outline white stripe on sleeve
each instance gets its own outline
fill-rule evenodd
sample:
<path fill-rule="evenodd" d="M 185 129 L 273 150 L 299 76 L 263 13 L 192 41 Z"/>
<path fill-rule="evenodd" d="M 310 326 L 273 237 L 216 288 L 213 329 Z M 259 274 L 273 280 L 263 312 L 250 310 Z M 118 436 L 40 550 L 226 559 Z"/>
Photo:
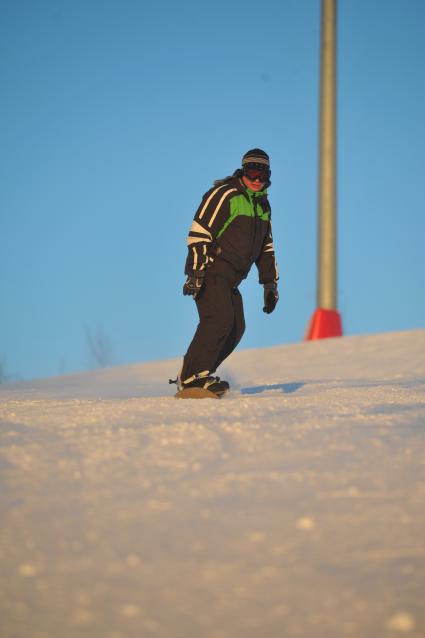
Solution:
<path fill-rule="evenodd" d="M 200 237 L 194 237 L 188 236 L 187 241 L 187 245 L 190 246 L 193 244 L 202 243 L 211 243 L 211 240 L 205 236 L 204 238 Z"/>
<path fill-rule="evenodd" d="M 237 191 L 237 189 L 236 188 L 232 188 L 228 190 L 222 195 L 222 196 L 213 214 L 208 224 L 209 227 L 211 227 L 223 203 L 226 197 L 231 193 Z"/>
<path fill-rule="evenodd" d="M 211 233 L 195 220 L 194 220 L 191 225 L 190 232 L 195 232 L 199 233 L 204 234 L 211 239 L 212 239 L 212 237 Z"/>
<path fill-rule="evenodd" d="M 206 201 L 202 209 L 199 214 L 199 219 L 202 219 L 203 215 L 204 215 L 205 211 L 209 204 L 212 199 L 215 195 L 220 189 L 224 188 L 225 185 L 221 185 L 212 192 Z"/>

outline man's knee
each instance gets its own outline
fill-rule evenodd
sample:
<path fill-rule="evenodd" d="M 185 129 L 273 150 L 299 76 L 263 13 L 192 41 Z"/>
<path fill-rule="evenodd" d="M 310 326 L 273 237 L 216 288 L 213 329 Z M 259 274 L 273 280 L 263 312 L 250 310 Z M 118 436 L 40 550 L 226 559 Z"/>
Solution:
<path fill-rule="evenodd" d="M 240 293 L 237 289 L 234 294 L 235 294 L 234 309 L 235 335 L 238 343 L 243 336 L 246 327 L 244 314 L 243 307 L 242 298 Z"/>
<path fill-rule="evenodd" d="M 235 320 L 234 313 L 227 309 L 223 309 L 217 316 L 213 324 L 213 329 L 217 336 L 222 339 L 227 338 L 232 331 L 234 327 Z"/>
<path fill-rule="evenodd" d="M 245 332 L 246 326 L 245 321 L 246 320 L 242 319 L 239 324 L 237 328 L 237 337 L 239 342 Z"/>

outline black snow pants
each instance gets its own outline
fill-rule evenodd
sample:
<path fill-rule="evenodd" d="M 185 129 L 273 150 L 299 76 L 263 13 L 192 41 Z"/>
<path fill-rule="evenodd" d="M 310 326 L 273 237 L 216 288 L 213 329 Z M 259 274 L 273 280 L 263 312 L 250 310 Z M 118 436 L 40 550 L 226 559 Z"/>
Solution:
<path fill-rule="evenodd" d="M 245 323 L 242 297 L 237 287 L 232 286 L 231 281 L 221 274 L 207 271 L 203 288 L 197 298 L 196 303 L 200 321 L 192 341 L 184 357 L 181 378 L 183 382 L 195 374 L 207 371 L 212 374 L 237 346 L 245 330 Z"/>

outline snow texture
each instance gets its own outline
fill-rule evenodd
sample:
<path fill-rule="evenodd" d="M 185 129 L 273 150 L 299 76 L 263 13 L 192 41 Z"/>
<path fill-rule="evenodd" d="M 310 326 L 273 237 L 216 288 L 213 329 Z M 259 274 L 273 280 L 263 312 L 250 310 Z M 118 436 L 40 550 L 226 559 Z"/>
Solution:
<path fill-rule="evenodd" d="M 224 400 L 176 401 L 167 380 L 180 368 L 176 359 L 0 387 L 1 546 L 0 633 L 1 638 L 336 638 L 425 637 L 425 329 L 410 332 L 345 338 L 234 353 L 220 374 L 231 382 L 233 390 Z"/>

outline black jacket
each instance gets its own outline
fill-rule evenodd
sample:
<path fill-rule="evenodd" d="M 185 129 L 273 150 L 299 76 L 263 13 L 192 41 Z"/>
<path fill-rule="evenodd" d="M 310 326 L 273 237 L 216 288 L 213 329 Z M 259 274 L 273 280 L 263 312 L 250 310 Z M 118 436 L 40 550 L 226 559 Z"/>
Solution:
<path fill-rule="evenodd" d="M 274 250 L 271 225 L 271 209 L 267 197 L 267 190 L 255 192 L 245 186 L 239 178 L 233 177 L 219 181 L 203 196 L 202 201 L 196 213 L 187 239 L 188 249 L 185 271 L 187 275 L 206 269 L 222 274 L 230 279 L 233 285 L 238 285 L 247 275 L 253 263 L 257 265 L 260 284 L 276 281 L 279 277 Z"/>

